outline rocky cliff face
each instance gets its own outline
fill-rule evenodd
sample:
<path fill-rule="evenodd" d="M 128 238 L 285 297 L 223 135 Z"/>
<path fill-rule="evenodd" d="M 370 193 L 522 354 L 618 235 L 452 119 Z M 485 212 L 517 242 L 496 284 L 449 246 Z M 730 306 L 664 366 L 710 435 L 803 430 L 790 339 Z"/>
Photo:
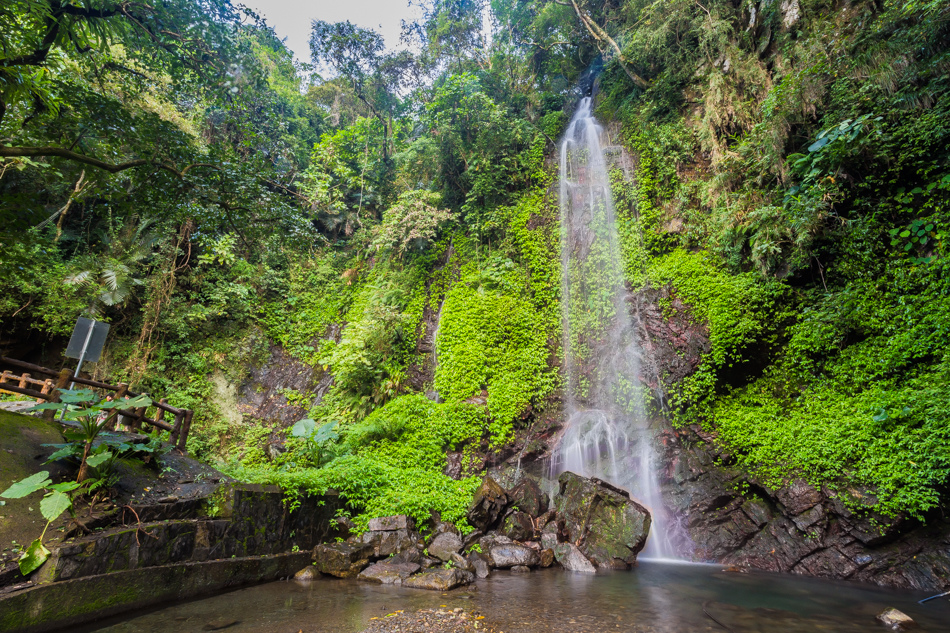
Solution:
<path fill-rule="evenodd" d="M 769 489 L 748 473 L 732 466 L 731 456 L 717 444 L 715 433 L 707 433 L 697 426 L 672 430 L 664 419 L 656 421 L 669 429 L 660 435 L 661 479 L 664 499 L 694 542 L 693 560 L 710 561 L 765 570 L 861 581 L 890 586 L 932 590 L 942 588 L 950 574 L 950 523 L 937 512 L 924 524 L 907 517 L 890 518 L 850 510 L 834 491 L 815 488 L 800 480 L 792 480 L 780 489 Z M 705 328 L 691 321 L 688 308 L 663 289 L 652 289 L 633 295 L 629 305 L 641 328 L 644 350 L 651 355 L 658 383 L 666 388 L 693 372 L 709 347 Z M 868 490 L 851 490 L 852 496 L 874 499 Z M 673 306 L 664 313 L 659 306 L 660 299 Z"/>
<path fill-rule="evenodd" d="M 665 501 L 680 518 L 695 544 L 694 558 L 773 571 L 862 581 L 891 586 L 932 590 L 942 588 L 950 572 L 950 522 L 936 515 L 925 525 L 906 517 L 887 518 L 870 514 L 858 514 L 847 507 L 833 491 L 817 489 L 797 479 L 776 490 L 762 486 L 744 472 L 727 466 L 730 457 L 715 446 L 715 438 L 695 427 L 664 433 L 662 482 Z"/>

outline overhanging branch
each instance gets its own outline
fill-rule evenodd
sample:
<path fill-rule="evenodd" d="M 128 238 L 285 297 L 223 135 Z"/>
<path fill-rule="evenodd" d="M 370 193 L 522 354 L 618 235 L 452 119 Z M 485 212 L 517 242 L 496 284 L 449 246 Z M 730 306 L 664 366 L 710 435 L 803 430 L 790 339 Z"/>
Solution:
<path fill-rule="evenodd" d="M 116 173 L 137 167 L 150 166 L 167 171 L 180 178 L 184 178 L 191 169 L 201 166 L 214 168 L 216 166 L 205 163 L 197 163 L 189 165 L 180 170 L 171 162 L 146 159 L 136 159 L 120 163 L 111 163 L 63 148 L 57 147 L 0 147 L 0 157 L 8 158 L 27 157 L 58 157 L 102 169 L 110 173 Z"/>

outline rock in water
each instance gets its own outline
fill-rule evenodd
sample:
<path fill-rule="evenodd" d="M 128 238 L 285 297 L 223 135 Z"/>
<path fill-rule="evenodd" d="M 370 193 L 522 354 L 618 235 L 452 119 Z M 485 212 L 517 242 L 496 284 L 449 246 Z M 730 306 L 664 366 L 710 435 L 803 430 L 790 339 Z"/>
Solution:
<path fill-rule="evenodd" d="M 877 616 L 878 620 L 895 631 L 906 631 L 917 627 L 916 622 L 911 618 L 902 612 L 893 608 L 889 608 Z"/>
<path fill-rule="evenodd" d="M 511 572 L 518 574 L 530 573 L 531 571 L 530 567 L 522 565 L 518 565 L 511 568 Z"/>
<path fill-rule="evenodd" d="M 554 554 L 557 561 L 567 570 L 582 573 L 596 573 L 596 567 L 584 555 L 576 546 L 570 543 L 558 544 L 554 549 Z"/>
<path fill-rule="evenodd" d="M 487 578 L 491 572 L 491 560 L 484 554 L 480 552 L 473 552 L 468 555 L 468 562 L 472 567 L 475 574 L 479 578 Z"/>
<path fill-rule="evenodd" d="M 479 530 L 486 531 L 495 526 L 503 514 L 508 503 L 508 497 L 500 485 L 489 476 L 485 476 L 475 494 L 467 515 L 468 522 Z"/>
<path fill-rule="evenodd" d="M 299 571 L 293 576 L 294 580 L 307 582 L 314 580 L 318 575 L 318 573 L 314 566 L 309 566 Z"/>
<path fill-rule="evenodd" d="M 596 478 L 585 478 L 570 472 L 564 472 L 559 476 L 560 492 L 555 498 L 555 507 L 565 522 L 565 529 L 570 542 L 577 543 L 582 554 L 599 567 L 615 568 L 628 566 L 636 561 L 636 556 L 644 547 L 649 531 L 651 520 L 649 511 L 631 498 L 626 492 Z"/>
<path fill-rule="evenodd" d="M 539 554 L 540 560 L 539 567 L 545 568 L 550 567 L 555 561 L 555 554 L 553 548 L 542 549 Z"/>
<path fill-rule="evenodd" d="M 448 569 L 441 568 L 428 571 L 412 576 L 402 584 L 407 587 L 443 591 L 447 591 L 463 585 L 467 585 L 474 581 L 474 574 L 454 568 Z"/>
<path fill-rule="evenodd" d="M 369 566 L 358 575 L 358 579 L 373 582 L 377 582 L 383 584 L 401 584 L 413 574 L 420 570 L 420 565 L 416 563 L 409 563 L 393 562 L 391 559 L 386 561 L 381 561 Z"/>
<path fill-rule="evenodd" d="M 315 568 L 320 572 L 342 578 L 356 577 L 369 563 L 369 559 L 374 555 L 374 549 L 372 545 L 366 544 L 335 543 L 318 545 L 314 549 L 313 556 Z"/>
<path fill-rule="evenodd" d="M 457 553 L 462 549 L 463 543 L 460 536 L 451 532 L 444 532 L 437 535 L 427 547 L 429 555 L 433 556 L 443 561 L 451 561 L 452 555 Z"/>
<path fill-rule="evenodd" d="M 494 567 L 499 568 L 510 568 L 516 566 L 537 566 L 540 562 L 540 558 L 539 554 L 536 550 L 523 546 L 515 544 L 502 544 L 500 545 L 494 545 L 489 551 L 488 555 Z"/>
<path fill-rule="evenodd" d="M 548 510 L 549 502 L 548 495 L 542 491 L 536 482 L 530 479 L 525 478 L 514 487 L 508 494 L 509 499 L 512 506 L 534 518 L 539 517 Z"/>

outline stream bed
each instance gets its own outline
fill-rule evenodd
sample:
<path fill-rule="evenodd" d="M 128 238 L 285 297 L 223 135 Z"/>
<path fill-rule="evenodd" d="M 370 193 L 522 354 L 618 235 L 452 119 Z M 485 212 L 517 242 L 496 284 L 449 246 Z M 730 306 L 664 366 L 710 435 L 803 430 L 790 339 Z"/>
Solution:
<path fill-rule="evenodd" d="M 869 586 L 788 575 L 726 572 L 722 566 L 652 562 L 644 561 L 633 571 L 579 575 L 554 568 L 525 574 L 500 572 L 471 586 L 446 593 L 418 590 L 324 577 L 308 584 L 291 581 L 276 582 L 240 589 L 204 599 L 162 607 L 137 616 L 103 622 L 82 630 L 115 633 L 173 633 L 209 630 L 208 624 L 236 622 L 225 629 L 229 633 L 358 633 L 372 621 L 399 610 L 410 611 L 426 608 L 459 608 L 485 616 L 484 625 L 497 632 L 530 633 L 561 631 L 576 633 L 628 632 L 657 633 L 724 632 L 744 633 L 887 632 L 874 616 L 890 606 L 913 616 L 924 633 L 950 632 L 950 603 L 945 597 L 920 605 L 916 602 L 928 593 L 888 590 Z"/>

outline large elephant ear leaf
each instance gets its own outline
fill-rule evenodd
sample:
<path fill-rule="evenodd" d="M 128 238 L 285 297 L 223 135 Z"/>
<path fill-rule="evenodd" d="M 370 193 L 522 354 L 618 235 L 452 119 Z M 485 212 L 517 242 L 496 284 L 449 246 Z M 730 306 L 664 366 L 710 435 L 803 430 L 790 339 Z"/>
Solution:
<path fill-rule="evenodd" d="M 291 436 L 308 438 L 312 435 L 316 427 L 315 421 L 308 418 L 299 420 L 297 423 L 295 423 L 291 429 Z"/>
<path fill-rule="evenodd" d="M 19 568 L 22 575 L 26 576 L 42 565 L 46 561 L 50 554 L 49 550 L 44 546 L 41 539 L 35 539 L 19 560 Z"/>
<path fill-rule="evenodd" d="M 59 491 L 53 491 L 41 500 L 40 505 L 41 512 L 46 519 L 51 522 L 57 518 L 73 504 L 68 495 Z"/>
<path fill-rule="evenodd" d="M 17 482 L 0 494 L 0 497 L 11 499 L 21 498 L 40 490 L 52 483 L 49 477 L 49 471 L 41 471 L 31 476 Z"/>

